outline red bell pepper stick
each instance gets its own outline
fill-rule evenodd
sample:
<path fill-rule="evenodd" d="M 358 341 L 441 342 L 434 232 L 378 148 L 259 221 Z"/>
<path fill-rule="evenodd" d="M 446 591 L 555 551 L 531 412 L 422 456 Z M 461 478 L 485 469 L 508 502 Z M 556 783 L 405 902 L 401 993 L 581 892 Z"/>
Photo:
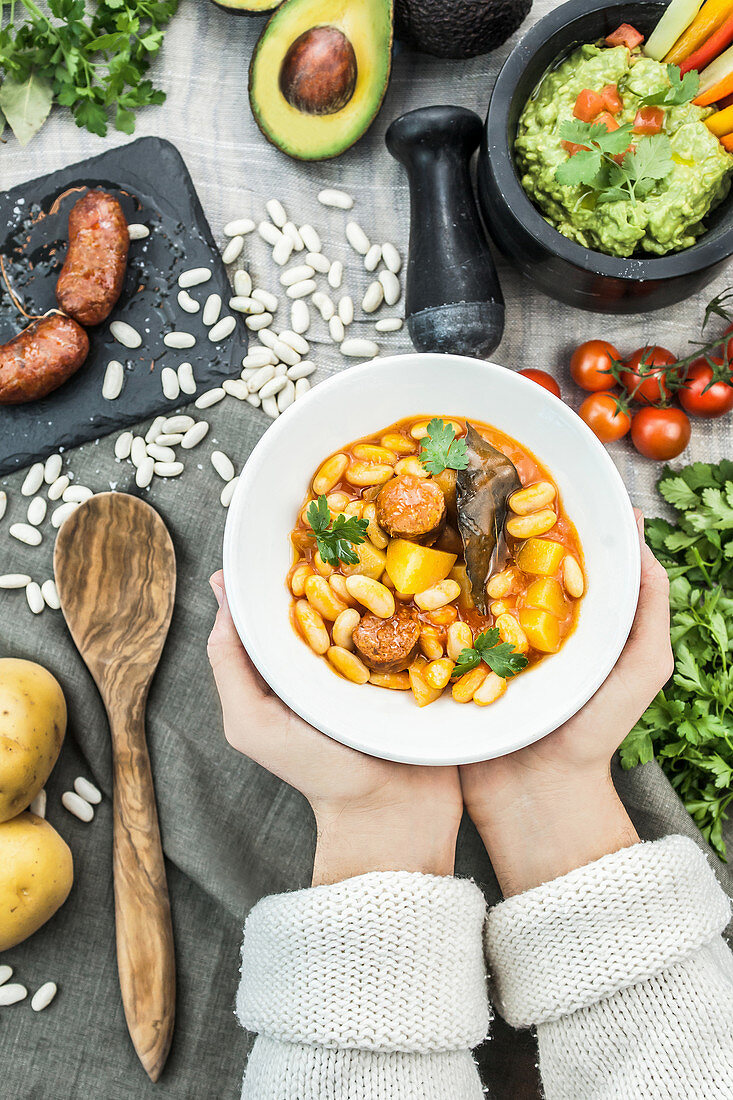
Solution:
<path fill-rule="evenodd" d="M 698 49 L 688 56 L 679 66 L 681 76 L 691 70 L 702 70 L 716 58 L 733 40 L 733 15 L 730 15 L 725 21 Z"/>

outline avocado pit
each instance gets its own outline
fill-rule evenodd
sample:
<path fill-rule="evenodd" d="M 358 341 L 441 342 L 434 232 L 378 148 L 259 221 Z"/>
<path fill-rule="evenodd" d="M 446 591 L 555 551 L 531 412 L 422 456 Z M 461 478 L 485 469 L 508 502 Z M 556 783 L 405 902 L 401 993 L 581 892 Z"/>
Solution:
<path fill-rule="evenodd" d="M 354 94 L 357 76 L 357 60 L 352 44 L 338 28 L 331 26 L 317 26 L 309 29 L 293 41 L 284 58 L 280 72 L 279 87 L 286 101 L 300 111 L 313 115 L 327 115 L 336 113 L 344 108 Z"/>

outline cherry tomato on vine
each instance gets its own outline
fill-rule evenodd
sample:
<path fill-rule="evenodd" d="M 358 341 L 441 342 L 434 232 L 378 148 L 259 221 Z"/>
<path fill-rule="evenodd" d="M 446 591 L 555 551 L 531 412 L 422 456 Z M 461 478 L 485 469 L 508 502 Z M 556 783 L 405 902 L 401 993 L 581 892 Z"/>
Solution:
<path fill-rule="evenodd" d="M 518 372 L 520 375 L 533 381 L 559 398 L 561 397 L 561 393 L 560 388 L 556 380 L 547 372 L 538 369 L 528 368 Z"/>
<path fill-rule="evenodd" d="M 612 358 L 620 362 L 621 357 L 617 349 L 610 343 L 604 340 L 589 340 L 582 344 L 573 352 L 570 362 L 570 372 L 577 385 L 586 390 L 593 392 L 606 391 L 612 388 L 616 382 L 610 372 Z"/>
<path fill-rule="evenodd" d="M 659 346 L 649 346 L 638 350 L 625 360 L 625 368 L 621 375 L 622 384 L 636 403 L 643 405 L 657 405 L 671 396 L 671 392 L 667 386 L 664 371 L 650 369 L 648 368 L 670 366 L 678 360 L 669 350 Z M 642 369 L 642 359 L 645 365 Z"/>
<path fill-rule="evenodd" d="M 648 458 L 661 461 L 667 461 L 676 457 L 683 451 L 689 442 L 691 433 L 691 424 L 685 412 L 676 407 L 660 408 L 648 406 L 641 409 L 634 415 L 631 427 L 631 435 L 634 446 L 643 455 Z"/>
<path fill-rule="evenodd" d="M 593 393 L 584 400 L 579 410 L 579 415 L 591 429 L 601 442 L 606 443 L 615 441 L 627 434 L 631 426 L 631 418 L 629 414 L 619 409 L 614 396 L 611 392 L 605 391 Z"/>
<path fill-rule="evenodd" d="M 699 417 L 712 418 L 723 416 L 733 408 L 733 385 L 721 380 L 710 385 L 713 374 L 712 368 L 704 358 L 700 358 L 690 365 L 684 387 L 678 393 L 680 403 L 688 414 Z M 722 360 L 717 359 L 712 361 L 722 366 Z"/>

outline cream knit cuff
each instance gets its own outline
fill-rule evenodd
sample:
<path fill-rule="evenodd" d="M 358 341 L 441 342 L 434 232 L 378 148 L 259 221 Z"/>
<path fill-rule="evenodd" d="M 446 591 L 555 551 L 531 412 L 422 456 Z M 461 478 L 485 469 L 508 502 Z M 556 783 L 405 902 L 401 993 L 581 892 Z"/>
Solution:
<path fill-rule="evenodd" d="M 401 872 L 370 873 L 340 883 L 265 898 L 251 911 L 245 926 L 237 1015 L 244 1028 L 282 1041 L 376 1051 L 431 1052 L 466 1050 L 485 1038 L 489 1017 L 481 932 L 485 914 L 484 896 L 471 881 Z"/>
<path fill-rule="evenodd" d="M 621 850 L 566 875 L 501 903 L 488 914 L 485 937 L 487 958 L 498 1010 L 512 1026 L 525 1027 L 556 1020 L 657 974 L 684 959 L 722 932 L 730 917 L 730 904 L 698 847 L 689 838 L 671 836 L 652 843 L 643 843 Z"/>

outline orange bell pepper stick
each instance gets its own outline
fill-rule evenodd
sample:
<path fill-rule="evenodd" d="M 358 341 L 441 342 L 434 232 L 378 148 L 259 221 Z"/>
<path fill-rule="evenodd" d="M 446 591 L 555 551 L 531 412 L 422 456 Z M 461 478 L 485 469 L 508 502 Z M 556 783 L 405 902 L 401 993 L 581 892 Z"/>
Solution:
<path fill-rule="evenodd" d="M 712 133 L 719 137 L 733 132 L 733 106 L 729 106 L 723 110 L 719 110 L 703 121 Z"/>
<path fill-rule="evenodd" d="M 723 146 L 728 152 L 733 152 L 733 134 L 727 134 L 720 139 Z"/>
<path fill-rule="evenodd" d="M 698 94 L 693 102 L 699 106 L 707 106 L 717 102 L 726 95 L 733 91 L 733 49 L 731 45 L 711 63 L 701 74 Z"/>
<path fill-rule="evenodd" d="M 731 72 L 717 84 L 712 86 L 709 90 L 697 97 L 693 102 L 699 106 L 709 106 L 715 103 L 723 97 L 733 93 L 733 72 Z"/>
<path fill-rule="evenodd" d="M 679 66 L 681 75 L 691 70 L 702 70 L 716 58 L 733 40 L 733 15 L 730 15 L 714 34 L 709 37 L 702 46 L 687 57 Z"/>
<path fill-rule="evenodd" d="M 679 65 L 683 61 L 692 53 L 701 47 L 711 35 L 715 33 L 718 29 L 733 12 L 733 0 L 707 0 L 690 26 L 678 40 L 670 52 L 664 57 L 665 62 Z"/>

